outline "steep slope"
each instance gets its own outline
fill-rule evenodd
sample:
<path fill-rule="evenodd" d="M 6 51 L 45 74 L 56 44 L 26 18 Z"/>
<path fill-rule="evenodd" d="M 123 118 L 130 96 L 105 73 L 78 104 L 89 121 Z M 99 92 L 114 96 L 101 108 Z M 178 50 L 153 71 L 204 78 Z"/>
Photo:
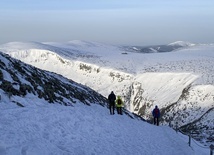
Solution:
<path fill-rule="evenodd" d="M 92 103 L 97 103 L 103 105 L 106 103 L 106 98 L 87 87 L 80 84 L 78 84 L 73 81 L 51 72 L 43 71 L 32 66 L 27 65 L 8 56 L 0 52 L 0 78 L 1 82 L 0 84 L 1 94 L 2 98 L 5 94 L 12 100 L 17 97 L 24 97 L 29 94 L 36 97 L 42 98 L 46 100 L 51 103 L 59 103 L 65 105 L 71 105 L 77 102 L 77 101 L 81 101 L 82 103 L 90 105 Z M 15 99 L 14 102 L 21 106 L 24 106 L 24 103 L 18 103 Z"/>
<path fill-rule="evenodd" d="M 151 119 L 151 111 L 156 104 L 161 108 L 162 118 L 162 124 L 167 124 L 171 121 L 173 125 L 178 121 L 177 116 L 179 113 L 179 127 L 192 122 L 208 112 L 208 116 L 212 116 L 213 111 L 208 111 L 214 107 L 212 93 L 214 82 L 214 70 L 213 65 L 214 51 L 214 45 L 199 45 L 189 46 L 173 52 L 147 54 L 128 52 L 123 50 L 119 47 L 80 41 L 74 41 L 63 44 L 57 43 L 34 43 L 33 48 L 29 47 L 27 42 L 24 48 L 16 50 L 13 43 L 2 45 L 0 49 L 6 53 L 27 63 L 31 64 L 40 68 L 61 74 L 66 77 L 88 86 L 105 96 L 113 89 L 117 94 L 122 96 L 126 104 L 125 108 L 141 116 L 146 119 Z M 193 112 L 194 117 L 189 117 L 191 109 L 198 109 Z M 207 139 L 213 135 L 213 131 L 208 135 L 204 135 Z M 203 133 L 203 123 L 202 122 L 199 127 Z M 210 96 L 210 98 L 203 99 L 203 96 Z M 198 88 L 204 90 L 201 94 Z M 213 122 L 213 118 L 210 118 L 211 122 Z M 192 105 L 192 102 L 197 103 Z M 202 102 L 198 101 L 205 100 Z"/>
<path fill-rule="evenodd" d="M 205 155 L 204 150 L 196 151 L 189 147 L 184 139 L 179 136 L 175 131 L 167 127 L 157 127 L 147 123 L 138 119 L 130 119 L 129 115 L 109 115 L 109 112 L 105 106 L 106 102 L 105 98 L 91 89 L 87 87 L 65 78 L 60 75 L 39 69 L 12 58 L 5 54 L 0 53 L 0 96 L 1 94 L 0 103 L 0 154 L 4 155 L 8 154 L 12 155 L 41 154 L 63 154 L 67 155 L 74 154 L 92 154 L 107 155 L 110 153 L 114 155 L 142 154 L 142 152 L 149 155 L 152 154 L 169 155 L 173 154 L 178 155 L 182 154 L 187 155 L 191 155 L 198 154 Z"/>

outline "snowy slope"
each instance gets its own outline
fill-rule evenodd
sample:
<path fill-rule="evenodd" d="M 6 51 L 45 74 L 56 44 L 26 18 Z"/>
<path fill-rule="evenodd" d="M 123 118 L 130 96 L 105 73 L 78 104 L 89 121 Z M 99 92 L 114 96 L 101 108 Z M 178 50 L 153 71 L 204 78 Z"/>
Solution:
<path fill-rule="evenodd" d="M 26 154 L 35 155 L 41 154 L 46 155 L 51 154 L 60 155 L 58 154 L 71 155 L 110 155 L 130 155 L 128 154 L 139 155 L 143 154 L 148 155 L 158 154 L 161 155 L 206 155 L 209 151 L 209 149 L 193 148 L 189 147 L 186 140 L 183 138 L 173 130 L 166 126 L 158 127 L 149 124 L 142 121 L 134 120 L 126 116 L 114 115 L 115 116 L 110 115 L 106 108 L 99 105 L 93 105 L 89 106 L 79 103 L 76 104 L 72 107 L 67 107 L 59 105 L 49 104 L 47 102 L 34 98 L 25 108 L 18 107 L 4 99 L 3 100 L 0 105 L 0 120 L 1 124 L 0 129 L 0 154 L 5 155 L 22 155 Z M 19 102 L 25 102 L 20 99 Z"/>
<path fill-rule="evenodd" d="M 126 104 L 125 108 L 147 119 L 151 119 L 151 111 L 156 104 L 162 109 L 162 124 L 168 124 L 171 120 L 174 125 L 177 121 L 180 127 L 193 122 L 203 116 L 208 111 L 212 117 L 213 111 L 209 111 L 214 105 L 214 96 L 213 92 L 214 86 L 214 70 L 213 66 L 214 52 L 214 45 L 193 45 L 188 43 L 180 42 L 174 43 L 168 46 L 181 44 L 187 46 L 187 48 L 165 53 L 157 53 L 147 54 L 128 52 L 120 47 L 91 42 L 81 41 L 75 41 L 64 43 L 11 43 L 0 46 L 0 50 L 14 57 L 39 68 L 58 73 L 68 78 L 88 86 L 105 96 L 107 96 L 112 89 L 118 95 L 122 96 Z M 202 124 L 205 124 L 213 130 L 214 119 L 211 117 L 211 123 L 206 122 L 206 118 Z M 211 139 L 211 143 L 214 139 L 212 137 L 213 131 L 206 137 Z M 192 114 L 191 109 L 195 111 Z"/>
<path fill-rule="evenodd" d="M 106 103 L 104 98 L 89 88 L 56 74 L 40 70 L 32 66 L 27 65 L 4 54 L 0 53 L 0 132 L 0 154 L 3 155 L 59 155 L 110 155 L 130 155 L 128 154 L 139 155 L 143 154 L 150 155 L 156 154 L 165 155 L 206 155 L 210 149 L 203 149 L 192 144 L 192 148 L 188 146 L 186 136 L 178 134 L 173 130 L 166 126 L 157 127 L 139 119 L 130 118 L 129 115 L 109 115 L 109 111 L 105 105 Z M 45 92 L 48 87 L 49 91 Z M 73 103 L 68 105 L 68 102 Z"/>
<path fill-rule="evenodd" d="M 25 103 L 21 103 L 15 100 L 13 102 L 13 96 L 18 96 L 25 97 L 29 93 L 38 98 L 44 99 L 50 103 L 56 103 L 68 106 L 70 106 L 78 101 L 80 101 L 85 104 L 90 105 L 90 103 L 95 103 L 103 105 L 106 105 L 106 98 L 99 94 L 93 90 L 87 87 L 77 83 L 58 74 L 45 71 L 39 69 L 12 58 L 7 55 L 0 52 L 0 88 L 3 92 L 0 92 L 0 100 L 2 96 L 8 96 L 12 102 L 19 104 L 21 106 L 25 106 Z"/>

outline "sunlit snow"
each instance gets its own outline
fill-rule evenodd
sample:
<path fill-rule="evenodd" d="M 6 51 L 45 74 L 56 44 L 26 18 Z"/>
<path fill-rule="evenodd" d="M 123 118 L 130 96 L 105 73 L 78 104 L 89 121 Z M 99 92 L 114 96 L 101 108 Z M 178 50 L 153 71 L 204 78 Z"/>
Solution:
<path fill-rule="evenodd" d="M 0 46 L 0 50 L 15 58 L 42 69 L 58 73 L 77 82 L 89 86 L 106 97 L 113 89 L 116 94 L 121 95 L 126 104 L 126 108 L 132 112 L 147 103 L 153 105 L 147 109 L 144 118 L 148 118 L 151 114 L 152 108 L 156 105 L 163 108 L 173 103 L 177 102 L 177 109 L 185 108 L 187 110 L 174 114 L 173 111 L 168 111 L 175 119 L 180 120 L 181 114 L 187 114 L 191 109 L 191 115 L 183 122 L 179 122 L 180 126 L 200 118 L 209 108 L 214 108 L 214 70 L 213 66 L 214 50 L 214 45 L 199 45 L 182 42 L 171 43 L 173 44 L 188 45 L 188 48 L 184 48 L 172 52 L 147 54 L 127 52 L 121 47 L 114 46 L 91 42 L 79 41 L 78 40 L 65 43 L 38 43 L 34 42 L 22 43 L 16 42 L 5 44 Z M 110 115 L 107 108 L 96 105 L 88 106 L 78 103 L 72 107 L 65 107 L 58 105 L 49 105 L 44 101 L 33 98 L 18 98 L 26 107 L 22 108 L 15 106 L 6 96 L 1 100 L 0 127 L 1 136 L 0 139 L 0 154 L 18 154 L 22 155 L 33 154 L 88 154 L 92 155 L 105 154 L 115 154 L 122 155 L 131 154 L 136 155 L 141 154 L 150 155 L 154 154 L 173 155 L 188 154 L 204 155 L 209 153 L 209 148 L 202 149 L 196 145 L 188 146 L 188 138 L 180 135 L 165 125 L 158 127 L 149 124 L 138 120 L 133 120 L 126 116 Z M 203 122 L 212 126 L 213 122 L 213 113 L 210 113 Z M 190 88 L 186 100 L 180 99 L 183 89 Z M 143 100 L 137 105 L 131 104 L 136 100 L 139 95 Z M 10 82 L 11 77 L 8 72 L 3 73 Z M 186 103 L 193 103 L 194 107 Z"/>

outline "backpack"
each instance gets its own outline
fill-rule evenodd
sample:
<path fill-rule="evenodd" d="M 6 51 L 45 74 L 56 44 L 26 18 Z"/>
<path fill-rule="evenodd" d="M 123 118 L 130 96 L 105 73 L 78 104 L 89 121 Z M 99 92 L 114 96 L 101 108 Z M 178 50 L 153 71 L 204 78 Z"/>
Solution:
<path fill-rule="evenodd" d="M 122 100 L 120 99 L 118 99 L 117 102 L 118 105 L 121 105 L 122 104 Z"/>
<path fill-rule="evenodd" d="M 159 109 L 155 109 L 154 112 L 155 116 L 159 116 Z"/>

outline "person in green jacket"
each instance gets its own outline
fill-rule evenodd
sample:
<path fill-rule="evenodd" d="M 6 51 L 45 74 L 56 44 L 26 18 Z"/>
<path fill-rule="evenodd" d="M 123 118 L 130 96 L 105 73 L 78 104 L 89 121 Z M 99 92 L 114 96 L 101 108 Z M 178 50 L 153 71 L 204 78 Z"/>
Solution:
<path fill-rule="evenodd" d="M 117 96 L 116 103 L 117 113 L 121 115 L 122 115 L 122 112 L 123 102 L 120 96 Z"/>

